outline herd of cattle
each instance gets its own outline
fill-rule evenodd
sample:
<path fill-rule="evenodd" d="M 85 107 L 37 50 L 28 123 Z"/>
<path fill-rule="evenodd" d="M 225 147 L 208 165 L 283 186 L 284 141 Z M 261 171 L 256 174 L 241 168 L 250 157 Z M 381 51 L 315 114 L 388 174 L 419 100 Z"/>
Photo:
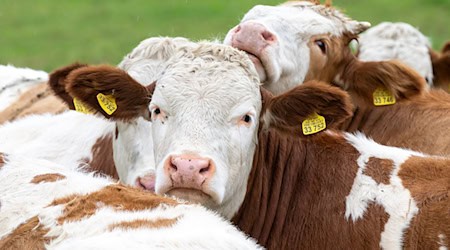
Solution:
<path fill-rule="evenodd" d="M 439 52 L 433 51 L 426 37 L 410 25 L 402 23 L 384 23 L 369 29 L 370 23 L 354 21 L 328 4 L 304 1 L 292 1 L 276 6 L 255 6 L 227 34 L 223 42 L 193 42 L 183 38 L 154 37 L 144 40 L 126 56 L 118 66 L 74 64 L 56 70 L 49 75 L 44 72 L 0 66 L 0 163 L 0 249 L 277 249 L 448 249 L 450 240 L 450 94 L 450 42 Z M 358 41 L 357 53 L 352 50 L 353 41 Z"/>

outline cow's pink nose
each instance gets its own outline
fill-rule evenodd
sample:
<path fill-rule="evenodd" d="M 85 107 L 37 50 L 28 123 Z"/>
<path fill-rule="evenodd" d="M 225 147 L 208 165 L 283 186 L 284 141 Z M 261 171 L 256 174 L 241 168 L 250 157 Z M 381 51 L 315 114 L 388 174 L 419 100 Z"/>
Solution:
<path fill-rule="evenodd" d="M 212 176 L 215 171 L 214 165 L 210 159 L 197 156 L 193 155 L 184 154 L 184 155 L 175 156 L 171 156 L 166 163 L 165 170 L 169 175 L 173 183 L 173 187 L 187 188 L 202 189 L 202 185 L 206 182 L 206 180 Z"/>
<path fill-rule="evenodd" d="M 150 191 L 155 192 L 155 174 L 153 173 L 149 174 L 148 174 L 142 177 L 138 177 L 136 181 L 136 186 Z"/>
<path fill-rule="evenodd" d="M 258 23 L 250 22 L 246 22 L 239 25 L 234 31 L 232 39 L 232 46 L 240 48 L 244 50 L 249 51 L 248 47 L 252 47 L 258 50 L 262 49 L 268 45 L 277 41 L 276 36 L 272 33 L 263 25 Z"/>

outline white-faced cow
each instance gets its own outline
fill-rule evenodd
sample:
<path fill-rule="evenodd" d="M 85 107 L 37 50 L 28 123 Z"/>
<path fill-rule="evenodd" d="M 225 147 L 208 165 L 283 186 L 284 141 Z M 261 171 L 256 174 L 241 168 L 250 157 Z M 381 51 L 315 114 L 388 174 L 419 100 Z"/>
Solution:
<path fill-rule="evenodd" d="M 54 95 L 53 95 L 47 83 L 48 75 L 45 71 L 40 71 L 27 68 L 19 68 L 9 65 L 5 66 L 0 64 L 0 125 L 6 121 L 11 121 L 30 114 L 53 113 L 59 113 L 68 108 Z"/>
<path fill-rule="evenodd" d="M 256 243 L 215 213 L 208 210 L 201 206 L 179 201 L 115 183 L 108 178 L 90 175 L 78 171 L 74 171 L 47 161 L 0 154 L 0 249 L 68 249 L 210 249 L 262 249 Z"/>
<path fill-rule="evenodd" d="M 152 190 L 154 189 L 154 162 L 151 123 L 143 118 L 118 121 L 114 123 L 98 117 L 77 112 L 69 111 L 58 115 L 33 115 L 13 122 L 7 123 L 0 127 L 0 151 L 12 154 L 25 155 L 29 157 L 46 159 L 72 169 L 82 167 L 86 170 L 99 172 L 119 179 L 124 183 Z M 159 76 L 168 60 L 181 46 L 191 46 L 196 45 L 183 38 L 166 38 L 162 37 L 146 39 L 129 54 L 125 57 L 120 66 L 141 83 L 152 82 Z M 57 70 L 50 75 L 49 83 L 54 93 L 68 105 L 71 109 L 75 109 L 74 101 L 65 90 L 67 77 L 72 71 L 85 69 L 88 65 L 76 63 Z M 95 112 L 78 103 L 78 109 L 83 112 Z M 142 138 L 136 142 L 135 136 Z"/>
<path fill-rule="evenodd" d="M 450 62 L 449 57 L 445 52 L 450 49 L 450 45 L 444 45 L 441 54 L 433 50 L 428 39 L 417 29 L 406 23 L 399 22 L 395 23 L 388 22 L 384 22 L 367 30 L 359 36 L 358 59 L 365 61 L 384 61 L 394 59 L 398 59 L 419 72 L 421 76 L 425 78 L 430 86 L 443 89 L 450 93 Z"/>
<path fill-rule="evenodd" d="M 358 34 L 369 27 L 369 23 L 352 20 L 333 7 L 305 1 L 290 1 L 278 6 L 255 6 L 245 14 L 240 23 L 229 31 L 224 42 L 247 52 L 252 59 L 263 83 L 267 89 L 276 94 L 285 92 L 304 82 L 311 80 L 320 80 L 341 87 L 351 95 L 355 107 L 353 116 L 347 120 L 341 128 L 348 131 L 361 131 L 378 142 L 392 146 L 405 147 L 431 154 L 450 155 L 450 135 L 449 126 L 450 100 L 449 95 L 441 91 L 426 91 L 426 81 L 416 72 L 399 62 L 390 61 L 376 62 L 364 62 L 356 58 L 349 47 L 350 42 L 357 38 Z"/>
<path fill-rule="evenodd" d="M 173 56 L 157 81 L 144 87 L 122 70 L 105 66 L 93 66 L 75 70 L 68 75 L 66 89 L 71 96 L 75 97 L 112 120 L 127 121 L 136 133 L 124 135 L 138 144 L 143 139 L 133 120 L 151 115 L 156 165 L 156 193 L 173 195 L 191 201 L 198 202 L 232 220 L 239 227 L 270 249 L 366 249 L 435 248 L 448 246 L 450 233 L 448 210 L 450 206 L 450 159 L 427 156 L 411 151 L 380 145 L 360 134 L 353 135 L 332 130 L 351 115 L 350 99 L 346 93 L 338 88 L 314 81 L 296 87 L 282 95 L 275 97 L 260 87 L 256 71 L 251 61 L 244 53 L 223 45 L 201 43 L 196 46 L 185 47 Z M 99 94 L 113 96 L 117 107 L 114 113 L 107 114 L 96 99 Z"/>

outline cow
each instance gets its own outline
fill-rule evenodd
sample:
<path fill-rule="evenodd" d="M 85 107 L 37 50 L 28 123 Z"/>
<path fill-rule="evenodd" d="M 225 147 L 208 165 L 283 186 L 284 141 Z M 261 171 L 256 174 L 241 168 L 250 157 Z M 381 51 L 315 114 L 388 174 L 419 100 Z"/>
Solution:
<path fill-rule="evenodd" d="M 124 183 L 149 190 L 154 190 L 154 163 L 151 124 L 147 119 L 141 118 L 132 121 L 133 127 L 127 121 L 111 122 L 94 115 L 95 111 L 80 104 L 76 106 L 80 112 L 69 111 L 56 115 L 51 114 L 33 115 L 0 125 L 0 151 L 15 154 L 44 159 L 63 165 L 67 168 L 74 169 L 81 167 L 87 171 L 93 171 L 107 175 Z M 125 56 L 119 67 L 133 76 L 135 80 L 143 83 L 154 81 L 163 70 L 167 61 L 180 48 L 184 46 L 192 46 L 196 44 L 183 38 L 154 37 L 142 41 L 132 52 Z M 55 95 L 71 109 L 75 109 L 74 99 L 65 91 L 67 77 L 73 70 L 81 70 L 89 65 L 78 63 L 60 68 L 51 73 L 48 82 Z M 131 137 L 137 134 L 141 137 L 141 141 L 137 142 Z"/>
<path fill-rule="evenodd" d="M 450 92 L 449 86 L 450 78 L 449 74 L 450 70 L 450 62 L 446 53 L 450 47 L 450 42 L 443 46 L 441 53 L 434 51 L 431 47 L 429 40 L 417 29 L 406 23 L 400 22 L 395 23 L 387 22 L 383 22 L 369 29 L 360 35 L 357 55 L 360 60 L 367 61 L 378 61 L 394 59 L 400 60 L 416 70 L 423 77 L 424 77 L 430 86 L 443 89 L 448 92 Z"/>
<path fill-rule="evenodd" d="M 30 114 L 53 113 L 60 113 L 68 108 L 55 96 L 53 94 L 47 83 L 48 77 L 48 73 L 43 71 L 26 68 L 18 68 L 11 65 L 0 65 L 0 124 L 20 118 Z"/>
<path fill-rule="evenodd" d="M 247 236 L 217 214 L 199 205 L 157 195 L 117 183 L 109 178 L 72 170 L 49 161 L 0 153 L 0 249 L 157 249 L 263 249 L 255 241 Z"/>
<path fill-rule="evenodd" d="M 447 247 L 450 233 L 448 210 L 450 206 L 450 159 L 378 144 L 361 133 L 352 134 L 336 130 L 353 113 L 349 95 L 339 88 L 317 81 L 309 81 L 275 97 L 261 86 L 256 69 L 246 53 L 223 45 L 199 42 L 198 46 L 184 48 L 170 58 L 162 74 L 153 82 L 143 85 L 132 78 L 126 71 L 110 66 L 90 66 L 72 71 L 66 79 L 68 93 L 112 121 L 129 121 L 129 129 L 137 133 L 124 135 L 139 144 L 143 137 L 133 120 L 150 117 L 155 157 L 155 190 L 158 195 L 166 194 L 201 204 L 231 220 L 241 229 L 269 249 L 369 249 L 432 248 Z M 112 114 L 98 100 L 98 96 L 107 96 L 115 102 Z"/>
<path fill-rule="evenodd" d="M 427 82 L 431 87 L 433 84 L 433 68 L 430 56 L 431 44 L 427 37 L 424 35 L 416 28 L 407 23 L 401 22 L 383 22 L 373 27 L 372 27 L 361 34 L 358 39 L 358 50 L 357 55 L 360 60 L 365 61 L 385 61 L 394 59 L 398 59 L 410 67 L 416 70 Z"/>
<path fill-rule="evenodd" d="M 331 6 L 305 1 L 290 1 L 278 6 L 268 6 L 258 5 L 249 10 L 238 24 L 227 33 L 224 43 L 247 52 L 254 63 L 264 87 L 273 93 L 280 94 L 310 80 L 320 80 L 342 88 L 351 95 L 354 106 L 354 114 L 340 128 L 350 132 L 360 131 L 380 143 L 392 146 L 408 148 L 426 153 L 450 156 L 450 137 L 449 128 L 450 98 L 446 92 L 432 90 L 427 93 L 426 83 L 423 77 L 409 67 L 397 61 L 367 62 L 356 59 L 349 46 L 351 41 L 357 39 L 359 33 L 367 29 L 371 24 L 353 20 Z"/>

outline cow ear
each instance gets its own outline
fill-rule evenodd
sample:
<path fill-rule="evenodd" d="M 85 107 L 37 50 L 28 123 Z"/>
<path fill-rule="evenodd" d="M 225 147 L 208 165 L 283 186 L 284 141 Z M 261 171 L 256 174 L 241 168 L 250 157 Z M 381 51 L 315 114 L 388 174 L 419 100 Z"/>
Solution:
<path fill-rule="evenodd" d="M 373 105 L 373 94 L 377 89 L 382 88 L 387 90 L 398 100 L 409 99 L 427 91 L 427 84 L 424 78 L 418 73 L 409 67 L 399 61 L 392 60 L 390 61 L 373 61 L 368 62 L 356 61 L 347 66 L 342 76 L 342 78 L 346 85 L 345 88 L 350 92 L 362 97 L 366 101 Z"/>
<path fill-rule="evenodd" d="M 155 85 L 154 83 L 146 87 L 140 84 L 124 71 L 115 67 L 104 65 L 99 66 L 92 66 L 80 68 L 73 71 L 67 76 L 67 85 L 66 89 L 69 94 L 85 105 L 87 105 L 96 111 L 102 114 L 107 118 L 119 120 L 131 120 L 142 116 L 148 120 L 150 115 L 148 108 Z"/>
<path fill-rule="evenodd" d="M 302 125 L 306 120 L 308 123 L 315 114 L 316 114 L 324 119 L 323 128 L 336 128 L 352 115 L 352 106 L 350 98 L 346 92 L 336 87 L 317 81 L 309 81 L 281 95 L 269 99 L 263 107 L 262 123 L 265 128 L 274 128 L 284 133 L 292 135 L 309 135 L 308 133 L 314 131 L 306 131 Z"/>
<path fill-rule="evenodd" d="M 70 109 L 75 109 L 73 101 L 73 99 L 66 90 L 66 84 L 67 84 L 66 80 L 69 73 L 76 69 L 83 68 L 81 67 L 85 67 L 89 66 L 85 64 L 76 63 L 57 69 L 50 74 L 48 83 L 50 87 L 56 96 L 69 106 Z"/>

